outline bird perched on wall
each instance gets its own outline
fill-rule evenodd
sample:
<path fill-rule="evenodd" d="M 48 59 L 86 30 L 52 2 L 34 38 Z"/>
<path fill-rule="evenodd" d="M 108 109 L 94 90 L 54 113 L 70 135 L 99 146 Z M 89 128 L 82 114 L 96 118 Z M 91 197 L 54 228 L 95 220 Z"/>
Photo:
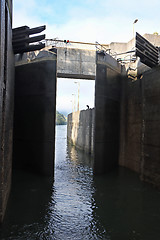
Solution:
<path fill-rule="evenodd" d="M 89 109 L 89 105 L 85 105 L 87 106 L 87 109 Z"/>

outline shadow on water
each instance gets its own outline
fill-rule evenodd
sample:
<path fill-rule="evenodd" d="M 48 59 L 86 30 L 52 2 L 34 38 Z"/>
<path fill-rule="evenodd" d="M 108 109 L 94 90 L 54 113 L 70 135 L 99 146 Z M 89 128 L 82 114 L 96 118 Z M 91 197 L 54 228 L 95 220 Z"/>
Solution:
<path fill-rule="evenodd" d="M 24 171 L 17 170 L 13 172 L 12 188 L 9 200 L 5 217 L 4 222 L 0 229 L 0 239 L 38 239 L 41 235 L 44 229 L 45 221 L 45 217 L 47 213 L 47 209 L 52 195 L 53 194 L 52 190 L 53 180 L 47 178 L 41 177 L 38 175 L 30 174 Z"/>
<path fill-rule="evenodd" d="M 110 236 L 110 239 L 116 240 L 150 240 L 154 239 L 156 240 L 160 239 L 160 203 L 160 193 L 147 184 L 140 181 L 136 173 L 121 167 L 116 170 L 110 173 L 106 176 L 94 177 L 94 186 L 96 190 L 94 197 L 96 204 L 95 213 L 96 218 L 98 216 L 102 224 Z"/>
<path fill-rule="evenodd" d="M 55 173 L 55 179 L 54 184 L 50 179 L 20 171 L 13 172 L 13 178 L 12 189 L 5 219 L 0 229 L 0 239 L 7 240 L 5 239 L 14 240 L 25 239 L 30 240 L 34 239 L 43 240 L 68 240 L 66 239 L 75 240 L 100 240 L 160 240 L 160 193 L 148 185 L 141 182 L 136 174 L 124 168 L 119 168 L 112 172 L 104 176 L 93 176 L 93 159 L 88 155 L 74 148 L 73 146 L 67 145 L 66 126 L 56 126 L 56 150 Z"/>

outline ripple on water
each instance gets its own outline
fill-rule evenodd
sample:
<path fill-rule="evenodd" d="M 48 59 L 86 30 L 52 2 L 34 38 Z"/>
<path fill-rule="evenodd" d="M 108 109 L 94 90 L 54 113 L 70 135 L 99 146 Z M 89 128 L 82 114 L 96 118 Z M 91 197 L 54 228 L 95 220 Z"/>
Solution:
<path fill-rule="evenodd" d="M 57 126 L 55 175 L 55 179 L 54 183 L 45 178 L 22 172 L 15 172 L 13 178 L 12 189 L 5 220 L 0 229 L 0 239 L 3 240 L 60 240 L 106 240 L 160 240 L 160 230 L 159 226 L 160 218 L 160 193 L 144 184 L 139 181 L 137 175 L 125 169 L 120 169 L 105 176 L 93 177 L 93 170 L 92 172 L 93 161 L 90 157 L 82 152 L 77 150 L 73 147 L 67 146 L 66 139 L 66 126 Z"/>

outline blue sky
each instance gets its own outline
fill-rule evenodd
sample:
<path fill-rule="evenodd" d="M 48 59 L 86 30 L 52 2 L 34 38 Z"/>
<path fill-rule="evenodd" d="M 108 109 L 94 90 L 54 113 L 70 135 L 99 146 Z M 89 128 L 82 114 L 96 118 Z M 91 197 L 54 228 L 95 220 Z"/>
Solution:
<path fill-rule="evenodd" d="M 125 0 L 80 0 L 82 1 L 72 0 L 67 1 L 63 0 L 26 0 L 28 1 L 20 0 L 13 0 L 14 8 L 14 19 L 13 24 L 15 27 L 26 24 L 32 27 L 45 24 L 47 25 L 47 29 L 46 33 L 48 38 L 53 38 L 57 37 L 60 39 L 68 39 L 76 41 L 88 41 L 93 42 L 98 41 L 101 43 L 109 43 L 113 41 L 127 41 L 131 39 L 133 35 L 133 22 L 137 17 L 139 20 L 135 26 L 135 29 L 141 34 L 147 33 L 160 32 L 160 17 L 159 13 L 160 5 L 160 0 L 154 0 L 150 1 L 138 0 L 133 1 Z"/>
<path fill-rule="evenodd" d="M 128 42 L 133 36 L 133 21 L 138 18 L 139 20 L 135 25 L 135 30 L 141 34 L 158 32 L 160 35 L 160 16 L 159 12 L 160 6 L 160 0 L 154 0 L 150 1 L 142 0 L 136 0 L 132 1 L 126 0 L 83 0 L 79 1 L 75 0 L 26 0 L 14 0 L 13 3 L 13 27 L 17 27 L 27 25 L 30 27 L 35 27 L 46 24 L 47 28 L 46 31 L 46 38 L 68 39 L 74 41 L 94 42 L 97 41 L 100 43 L 121 42 Z M 71 98 L 75 91 L 75 85 L 73 81 L 60 79 L 58 83 L 57 101 L 59 108 L 58 110 L 71 111 Z M 94 81 L 84 83 L 84 80 L 81 85 L 81 108 L 85 108 L 86 104 L 93 106 L 94 104 L 93 96 L 94 92 Z M 85 89 L 90 89 L 86 95 Z M 63 105 L 64 99 L 65 99 L 66 106 Z"/>
<path fill-rule="evenodd" d="M 82 109 L 87 109 L 86 105 L 89 105 L 90 109 L 94 107 L 94 98 L 95 82 L 94 80 L 90 80 L 86 81 L 87 80 L 68 79 L 58 79 L 57 82 L 57 110 L 61 112 L 68 113 L 72 112 L 72 107 L 74 110 L 74 106 L 75 104 L 75 109 L 77 112 L 78 94 L 78 84 L 75 84 L 75 82 L 79 82 L 80 86 L 79 101 L 79 107 L 82 111 Z"/>

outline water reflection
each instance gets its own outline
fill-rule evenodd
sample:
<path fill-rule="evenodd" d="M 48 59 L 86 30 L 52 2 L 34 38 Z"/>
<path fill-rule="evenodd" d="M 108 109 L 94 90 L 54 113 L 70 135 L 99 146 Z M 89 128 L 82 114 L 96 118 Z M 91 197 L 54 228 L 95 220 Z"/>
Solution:
<path fill-rule="evenodd" d="M 93 160 L 86 154 L 80 151 L 76 150 L 73 146 L 65 145 L 66 149 L 59 147 L 64 140 L 66 140 L 66 134 L 63 139 L 62 137 L 57 139 L 56 144 L 56 159 L 55 174 L 54 193 L 54 197 L 50 203 L 48 218 L 48 226 L 44 233 L 48 232 L 55 239 L 75 239 L 79 240 L 84 239 L 108 239 L 103 235 L 105 235 L 105 231 L 102 226 L 94 217 L 95 202 L 94 201 L 93 195 L 95 191 L 93 183 L 93 174 L 92 170 Z M 63 131 L 60 128 L 56 131 Z M 59 132 L 57 134 L 62 136 Z"/>
<path fill-rule="evenodd" d="M 160 240 L 160 230 L 159 226 L 160 222 L 160 193 L 148 185 L 139 181 L 138 175 L 124 168 L 120 168 L 104 176 L 94 177 L 92 169 L 93 163 L 93 159 L 88 155 L 67 144 L 66 130 L 66 126 L 57 126 L 56 131 L 56 151 L 55 174 L 55 179 L 54 183 L 49 179 L 19 171 L 13 172 L 13 180 L 12 189 L 5 220 L 0 229 L 0 239 L 6 240 L 7 239 L 13 240 L 25 239 L 30 240 L 34 239 L 43 240 L 68 240 L 66 239 L 75 240 L 100 240 Z"/>

